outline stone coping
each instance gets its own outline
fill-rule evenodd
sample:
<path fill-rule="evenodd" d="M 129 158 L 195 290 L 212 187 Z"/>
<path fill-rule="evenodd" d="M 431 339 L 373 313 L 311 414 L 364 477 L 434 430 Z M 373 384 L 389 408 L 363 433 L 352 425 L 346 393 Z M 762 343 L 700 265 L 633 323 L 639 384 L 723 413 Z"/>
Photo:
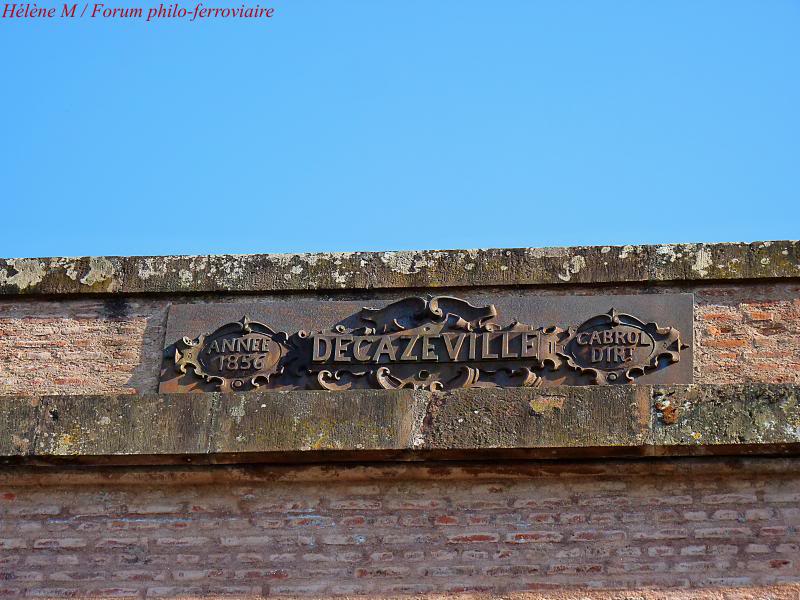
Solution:
<path fill-rule="evenodd" d="M 241 394 L 168 394 L 100 396 L 0 396 L 0 464 L 130 464 L 284 463 L 303 462 L 595 458 L 662 456 L 781 454 L 800 454 L 800 386 L 781 384 L 735 385 L 611 386 L 495 389 L 477 388 L 445 392 L 364 390 L 332 393 L 323 391 L 257 391 Z"/>
<path fill-rule="evenodd" d="M 590 284 L 793 278 L 800 278 L 800 241 L 767 241 L 750 243 L 685 244 L 624 246 L 421 251 L 195 256 L 46 258 L 0 259 L 0 295 L 59 295 L 109 293 L 136 294 L 145 293 L 270 292 L 322 290 L 422 288 L 486 286 Z"/>

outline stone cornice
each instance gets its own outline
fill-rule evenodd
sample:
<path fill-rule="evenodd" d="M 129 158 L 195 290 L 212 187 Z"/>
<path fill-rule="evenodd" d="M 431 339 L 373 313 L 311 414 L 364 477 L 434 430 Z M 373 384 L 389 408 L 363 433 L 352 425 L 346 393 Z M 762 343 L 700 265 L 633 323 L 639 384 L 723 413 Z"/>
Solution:
<path fill-rule="evenodd" d="M 426 251 L 329 253 L 312 254 L 127 257 L 41 258 L 0 259 L 0 295 L 65 295 L 107 293 L 129 294 L 235 292 L 289 292 L 323 290 L 420 288 L 529 285 L 595 284 L 800 278 L 800 241 L 775 241 L 749 243 L 683 244 L 627 246 Z"/>
<path fill-rule="evenodd" d="M 365 390 L 348 392 L 300 391 L 285 392 L 263 391 L 238 394 L 0 397 L 0 464 L 109 464 L 154 465 L 162 464 L 335 462 L 339 461 L 532 459 L 714 455 L 800 454 L 800 385 L 750 384 L 745 385 L 611 386 L 494 389 L 480 388 L 443 392 Z"/>

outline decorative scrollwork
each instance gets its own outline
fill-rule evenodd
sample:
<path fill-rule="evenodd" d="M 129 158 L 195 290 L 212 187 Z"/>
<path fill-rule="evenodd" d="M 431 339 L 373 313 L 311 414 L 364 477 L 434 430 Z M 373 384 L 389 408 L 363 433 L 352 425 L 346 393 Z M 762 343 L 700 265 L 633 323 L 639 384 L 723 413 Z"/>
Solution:
<path fill-rule="evenodd" d="M 180 374 L 192 373 L 221 391 L 247 390 L 264 385 L 281 389 L 314 387 L 334 391 L 362 388 L 438 390 L 479 387 L 530 387 L 562 383 L 593 384 L 630 383 L 637 377 L 679 361 L 685 348 L 679 330 L 644 321 L 613 309 L 566 329 L 554 325 L 536 328 L 513 319 L 507 326 L 498 322 L 498 310 L 494 305 L 478 306 L 452 296 L 407 297 L 380 308 L 364 308 L 325 331 L 300 330 L 290 336 L 247 318 L 221 326 L 211 333 L 192 339 L 184 337 L 174 344 L 174 365 Z"/>
<path fill-rule="evenodd" d="M 271 378 L 283 372 L 281 361 L 286 352 L 287 334 L 277 333 L 263 323 L 252 321 L 245 316 L 242 320 L 224 325 L 208 335 L 202 335 L 193 340 L 185 337 L 175 344 L 175 367 L 182 375 L 192 370 L 196 376 L 215 385 L 221 391 L 241 391 L 269 383 Z"/>
<path fill-rule="evenodd" d="M 646 323 L 629 314 L 620 313 L 612 308 L 607 314 L 597 315 L 577 327 L 568 329 L 568 336 L 561 345 L 563 349 L 559 354 L 565 359 L 568 366 L 578 371 L 592 376 L 593 383 L 604 384 L 624 381 L 630 382 L 647 371 L 680 361 L 680 352 L 689 346 L 682 343 L 679 330 L 671 327 L 661 327 L 656 323 Z"/>
<path fill-rule="evenodd" d="M 543 367 L 539 348 L 549 348 L 547 355 L 552 364 L 560 360 L 555 353 L 557 338 L 550 334 L 549 344 L 540 342 L 541 331 L 515 321 L 504 329 L 495 320 L 498 314 L 495 305 L 476 306 L 464 300 L 449 296 L 404 298 L 379 309 L 363 308 L 357 316 L 362 324 L 348 329 L 340 324 L 330 330 L 313 333 L 300 331 L 289 339 L 290 350 L 286 362 L 290 371 L 298 376 L 310 376 L 322 389 L 337 390 L 358 387 L 377 387 L 383 389 L 421 389 L 433 391 L 463 387 L 513 385 L 535 385 L 539 379 L 532 369 Z M 509 358 L 523 359 L 522 365 L 508 366 Z M 515 345 L 514 355 L 509 345 Z"/>

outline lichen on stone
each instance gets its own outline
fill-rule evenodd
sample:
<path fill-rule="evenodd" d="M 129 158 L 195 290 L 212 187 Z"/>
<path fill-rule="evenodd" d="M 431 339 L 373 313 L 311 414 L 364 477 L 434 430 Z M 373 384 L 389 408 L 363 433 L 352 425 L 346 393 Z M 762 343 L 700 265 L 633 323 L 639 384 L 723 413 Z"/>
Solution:
<path fill-rule="evenodd" d="M 90 287 L 107 282 L 112 282 L 112 284 L 104 286 L 110 291 L 115 291 L 119 286 L 113 285 L 113 281 L 115 276 L 115 269 L 111 261 L 104 257 L 91 257 L 89 260 L 89 270 L 85 276 L 80 279 L 80 283 Z"/>
<path fill-rule="evenodd" d="M 40 283 L 46 274 L 46 270 L 44 262 L 36 259 L 23 259 L 10 259 L 6 261 L 8 266 L 14 273 L 9 275 L 8 271 L 0 270 L 0 285 L 9 285 L 23 291 Z"/>

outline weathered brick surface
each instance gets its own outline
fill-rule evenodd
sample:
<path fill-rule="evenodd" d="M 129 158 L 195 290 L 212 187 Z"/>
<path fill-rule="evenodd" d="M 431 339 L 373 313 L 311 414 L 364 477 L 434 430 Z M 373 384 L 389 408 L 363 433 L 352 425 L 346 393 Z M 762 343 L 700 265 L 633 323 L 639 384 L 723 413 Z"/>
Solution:
<path fill-rule="evenodd" d="M 42 300 L 0 300 L 0 394 L 72 394 L 156 392 L 163 342 L 167 308 L 170 302 L 209 302 L 209 297 L 161 296 L 156 298 L 136 297 Z M 745 382 L 800 383 L 800 284 L 789 282 L 774 283 L 752 282 L 747 284 L 692 285 L 655 287 L 622 286 L 570 289 L 573 294 L 591 294 L 695 292 L 695 383 L 740 383 Z M 253 301 L 253 296 L 220 296 L 212 298 L 218 302 Z M 565 294 L 563 289 L 531 289 L 525 293 L 542 295 Z M 371 298 L 397 298 L 397 293 L 370 293 Z M 336 298 L 360 297 L 351 293 Z M 262 295 L 261 299 L 278 299 Z"/>
<path fill-rule="evenodd" d="M 782 286 L 754 286 L 739 288 L 722 287 L 699 290 L 696 299 L 695 331 L 696 341 L 695 361 L 698 383 L 731 383 L 744 380 L 780 383 L 800 381 L 800 285 Z"/>
<path fill-rule="evenodd" d="M 505 465 L 390 467 L 233 468 L 118 470 L 8 470 L 0 473 L 0 595 L 5 597 L 120 596 L 142 597 L 287 595 L 291 596 L 380 595 L 455 592 L 497 594 L 529 590 L 684 588 L 696 590 L 696 598 L 721 588 L 795 590 L 784 586 L 800 583 L 800 459 L 742 459 L 726 461 L 695 460 Z"/>

